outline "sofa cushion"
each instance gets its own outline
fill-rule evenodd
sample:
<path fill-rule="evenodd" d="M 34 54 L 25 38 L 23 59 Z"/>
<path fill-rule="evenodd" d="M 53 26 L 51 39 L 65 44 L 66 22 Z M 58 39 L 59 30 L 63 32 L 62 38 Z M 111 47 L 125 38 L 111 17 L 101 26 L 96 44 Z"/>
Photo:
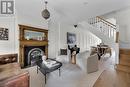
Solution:
<path fill-rule="evenodd" d="M 90 51 L 86 51 L 82 52 L 78 54 L 77 54 L 76 58 L 77 56 L 77 63 L 76 63 L 84 72 L 89 73 L 94 72 L 98 70 L 98 55 L 96 54 L 90 56 Z"/>
<path fill-rule="evenodd" d="M 87 73 L 91 73 L 97 71 L 98 69 L 98 55 L 97 54 L 93 54 L 95 55 L 90 55 L 92 56 L 88 57 L 87 62 Z"/>
<path fill-rule="evenodd" d="M 76 55 L 76 60 L 77 58 L 76 64 L 85 72 L 87 72 L 87 67 L 86 69 L 87 63 L 86 61 L 87 59 L 90 55 L 90 51 L 83 51 L 85 52 L 81 52 Z"/>

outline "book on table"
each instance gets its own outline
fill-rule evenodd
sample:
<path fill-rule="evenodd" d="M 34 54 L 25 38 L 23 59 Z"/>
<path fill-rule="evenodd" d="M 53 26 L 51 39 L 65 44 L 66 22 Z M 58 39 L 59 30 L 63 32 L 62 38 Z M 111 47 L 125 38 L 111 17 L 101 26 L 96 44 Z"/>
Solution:
<path fill-rule="evenodd" d="M 50 60 L 46 60 L 42 62 L 49 68 L 53 67 L 59 64 L 55 61 Z"/>

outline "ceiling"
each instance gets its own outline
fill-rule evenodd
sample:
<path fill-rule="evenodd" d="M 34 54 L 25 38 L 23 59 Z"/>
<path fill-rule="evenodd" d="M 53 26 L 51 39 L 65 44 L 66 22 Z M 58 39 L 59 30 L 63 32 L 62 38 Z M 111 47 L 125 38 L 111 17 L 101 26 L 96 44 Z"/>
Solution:
<path fill-rule="evenodd" d="M 47 0 L 48 2 L 48 8 L 51 14 L 51 20 L 55 20 L 66 23 L 73 24 L 80 22 L 92 17 L 105 14 L 123 8 L 130 6 L 130 0 Z M 18 15 L 25 16 L 27 17 L 25 18 L 29 18 L 39 21 L 37 20 L 42 20 L 44 21 L 41 16 L 41 11 L 43 10 L 44 6 L 44 0 L 16 0 L 16 8 Z"/>

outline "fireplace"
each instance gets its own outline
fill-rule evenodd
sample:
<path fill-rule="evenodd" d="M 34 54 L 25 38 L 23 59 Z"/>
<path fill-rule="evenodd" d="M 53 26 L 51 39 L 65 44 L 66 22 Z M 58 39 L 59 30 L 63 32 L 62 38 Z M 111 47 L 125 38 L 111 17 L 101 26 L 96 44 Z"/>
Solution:
<path fill-rule="evenodd" d="M 25 46 L 24 49 L 24 67 L 28 67 L 36 65 L 36 61 L 44 55 L 45 55 L 45 46 Z"/>
<path fill-rule="evenodd" d="M 20 42 L 19 47 L 19 62 L 22 68 L 25 68 L 26 67 L 35 65 L 35 59 L 37 59 L 37 58 L 42 56 L 40 55 L 44 55 L 45 54 L 47 58 L 48 56 L 48 31 L 47 29 L 43 29 L 29 26 L 23 25 L 19 25 L 19 44 Z"/>

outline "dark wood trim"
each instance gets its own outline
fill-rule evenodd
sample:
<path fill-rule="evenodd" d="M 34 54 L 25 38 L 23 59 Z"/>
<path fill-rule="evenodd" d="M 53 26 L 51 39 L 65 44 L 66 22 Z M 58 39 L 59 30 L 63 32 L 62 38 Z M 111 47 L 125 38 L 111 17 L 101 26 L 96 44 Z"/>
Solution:
<path fill-rule="evenodd" d="M 48 45 L 48 41 L 40 41 L 28 40 L 22 40 L 21 42 L 20 40 L 20 44 L 28 46 L 43 46 Z"/>
<path fill-rule="evenodd" d="M 116 27 L 117 26 L 107 21 L 101 17 L 98 16 L 96 17 L 112 25 Z"/>
<path fill-rule="evenodd" d="M 119 43 L 119 32 L 116 32 L 116 43 Z"/>
<path fill-rule="evenodd" d="M 108 23 L 108 25 L 111 25 L 115 27 L 117 26 L 107 21 L 101 17 L 98 16 L 96 17 Z"/>
<path fill-rule="evenodd" d="M 23 25 L 19 24 L 19 27 L 26 30 L 28 30 L 40 32 L 44 32 L 48 33 L 48 30 L 46 29 L 38 28 L 25 25 Z M 28 28 L 29 29 L 27 29 L 27 28 Z"/>

